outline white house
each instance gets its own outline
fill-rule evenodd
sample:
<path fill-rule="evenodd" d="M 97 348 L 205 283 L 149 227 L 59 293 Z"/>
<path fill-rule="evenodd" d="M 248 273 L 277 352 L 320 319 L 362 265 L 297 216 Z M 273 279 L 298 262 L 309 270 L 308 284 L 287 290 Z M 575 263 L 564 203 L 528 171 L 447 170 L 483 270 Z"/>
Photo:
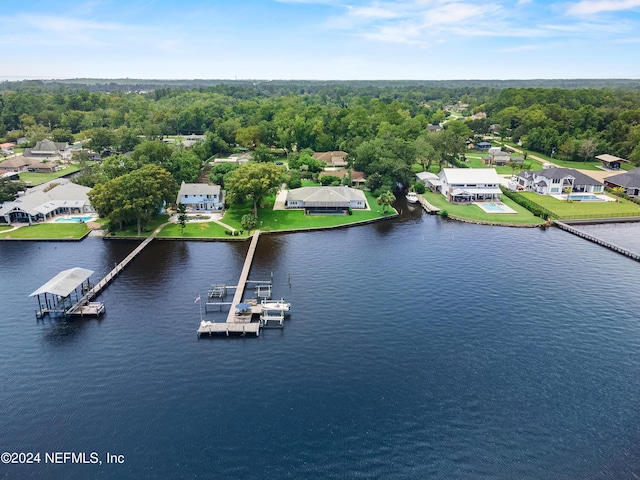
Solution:
<path fill-rule="evenodd" d="M 515 178 L 515 189 L 520 190 L 530 190 L 542 195 L 560 195 L 566 192 L 566 189 L 570 189 L 572 193 L 578 192 L 599 194 L 604 192 L 604 184 L 574 169 L 560 168 L 548 168 L 543 170 L 533 171 L 521 171 Z"/>
<path fill-rule="evenodd" d="M 338 211 L 351 209 L 364 209 L 368 208 L 365 194 L 360 190 L 342 186 L 334 187 L 324 186 L 322 187 L 305 187 L 294 189 L 287 191 L 287 196 L 285 206 L 289 209 L 301 209 L 319 211 Z"/>
<path fill-rule="evenodd" d="M 450 203 L 469 203 L 479 201 L 498 200 L 502 193 L 499 187 L 500 181 L 495 169 L 491 168 L 443 168 L 439 174 L 439 177 L 442 184 L 441 192 L 447 199 Z"/>
<path fill-rule="evenodd" d="M 224 205 L 224 193 L 219 185 L 213 185 L 201 183 L 185 183 L 183 180 L 178 194 L 176 202 L 185 205 L 188 210 L 203 211 L 222 210 Z"/>

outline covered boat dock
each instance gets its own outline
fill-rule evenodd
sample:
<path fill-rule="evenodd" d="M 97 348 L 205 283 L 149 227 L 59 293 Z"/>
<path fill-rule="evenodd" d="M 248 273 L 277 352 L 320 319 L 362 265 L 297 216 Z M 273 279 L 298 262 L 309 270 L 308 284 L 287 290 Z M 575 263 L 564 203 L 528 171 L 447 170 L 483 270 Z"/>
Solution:
<path fill-rule="evenodd" d="M 72 316 L 101 316 L 105 311 L 104 302 L 88 302 L 84 293 L 93 288 L 88 278 L 95 272 L 79 267 L 75 267 L 70 269 L 62 271 L 30 295 L 30 297 L 37 297 L 39 307 L 36 311 L 36 318 L 41 319 L 48 315 L 55 315 L 67 317 Z"/>

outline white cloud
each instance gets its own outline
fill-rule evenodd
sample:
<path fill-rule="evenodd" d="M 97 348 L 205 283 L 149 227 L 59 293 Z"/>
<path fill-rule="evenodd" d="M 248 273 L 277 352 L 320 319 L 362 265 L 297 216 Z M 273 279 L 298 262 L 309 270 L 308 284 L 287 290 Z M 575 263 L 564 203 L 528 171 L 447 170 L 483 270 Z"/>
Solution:
<path fill-rule="evenodd" d="M 575 15 L 579 16 L 586 15 L 591 15 L 603 12 L 612 12 L 632 9 L 640 7 L 640 0 L 583 0 L 568 7 L 567 12 L 570 15 Z"/>

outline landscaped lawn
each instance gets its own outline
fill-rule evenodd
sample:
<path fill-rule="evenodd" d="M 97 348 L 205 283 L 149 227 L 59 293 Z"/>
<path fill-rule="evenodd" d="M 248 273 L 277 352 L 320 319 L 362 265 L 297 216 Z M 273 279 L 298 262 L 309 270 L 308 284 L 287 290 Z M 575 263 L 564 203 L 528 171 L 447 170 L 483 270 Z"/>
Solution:
<path fill-rule="evenodd" d="M 12 226 L 0 226 L 0 232 L 13 228 Z"/>
<path fill-rule="evenodd" d="M 43 173 L 25 172 L 21 172 L 19 175 L 20 180 L 25 182 L 28 185 L 33 186 L 38 185 L 61 177 L 78 171 L 80 170 L 80 164 L 73 164 L 59 171 L 51 173 Z"/>
<path fill-rule="evenodd" d="M 141 232 L 140 238 L 145 238 L 149 236 L 156 228 L 162 224 L 167 222 L 169 218 L 169 214 L 161 214 L 163 215 L 158 215 L 142 229 L 142 234 Z M 127 226 L 124 230 L 115 232 L 109 233 L 109 236 L 122 237 L 138 237 L 137 230 L 137 224 Z"/>
<path fill-rule="evenodd" d="M 265 231 L 292 230 L 328 227 L 345 225 L 373 219 L 388 217 L 396 213 L 394 209 L 389 207 L 387 213 L 382 214 L 382 207 L 377 204 L 375 198 L 368 192 L 364 192 L 371 209 L 366 211 L 353 210 L 353 215 L 305 215 L 304 210 L 273 210 L 273 198 L 267 200 L 264 207 L 259 209 L 256 228 Z M 243 205 L 232 205 L 221 221 L 237 229 L 242 229 L 240 218 L 251 211 L 252 206 L 248 203 Z"/>
<path fill-rule="evenodd" d="M 86 224 L 74 223 L 48 223 L 22 227 L 7 233 L 0 233 L 0 238 L 10 239 L 79 239 L 88 233 L 89 230 Z"/>
<path fill-rule="evenodd" d="M 226 227 L 214 222 L 190 222 L 185 225 L 183 234 L 181 231 L 180 225 L 175 223 L 168 225 L 159 233 L 158 237 L 193 238 L 217 238 L 221 237 L 234 238 L 247 238 L 247 232 L 245 232 L 241 235 L 233 237 L 225 234 Z"/>
<path fill-rule="evenodd" d="M 558 219 L 601 218 L 633 216 L 640 216 L 640 205 L 634 203 L 623 199 L 619 202 L 598 202 L 588 201 L 586 202 L 574 201 L 569 202 L 557 199 L 548 195 L 541 195 L 531 192 L 520 192 L 524 197 L 557 215 Z"/>
<path fill-rule="evenodd" d="M 487 213 L 476 205 L 471 204 L 467 205 L 456 205 L 449 203 L 443 195 L 439 193 L 433 193 L 428 191 L 423 195 L 429 203 L 455 217 L 491 223 L 520 224 L 525 225 L 540 225 L 546 223 L 543 219 L 535 216 L 525 208 L 517 204 L 505 196 L 502 197 L 502 202 L 517 212 L 516 214 L 493 214 Z"/>

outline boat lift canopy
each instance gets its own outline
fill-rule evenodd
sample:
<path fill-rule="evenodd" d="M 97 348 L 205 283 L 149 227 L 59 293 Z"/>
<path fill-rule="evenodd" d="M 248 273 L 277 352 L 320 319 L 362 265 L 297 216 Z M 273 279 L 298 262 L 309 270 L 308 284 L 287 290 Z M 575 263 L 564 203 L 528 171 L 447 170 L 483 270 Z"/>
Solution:
<path fill-rule="evenodd" d="M 79 267 L 75 267 L 61 272 L 39 288 L 29 296 L 32 297 L 47 293 L 57 295 L 61 297 L 68 297 L 71 293 L 94 273 L 93 271 Z"/>

